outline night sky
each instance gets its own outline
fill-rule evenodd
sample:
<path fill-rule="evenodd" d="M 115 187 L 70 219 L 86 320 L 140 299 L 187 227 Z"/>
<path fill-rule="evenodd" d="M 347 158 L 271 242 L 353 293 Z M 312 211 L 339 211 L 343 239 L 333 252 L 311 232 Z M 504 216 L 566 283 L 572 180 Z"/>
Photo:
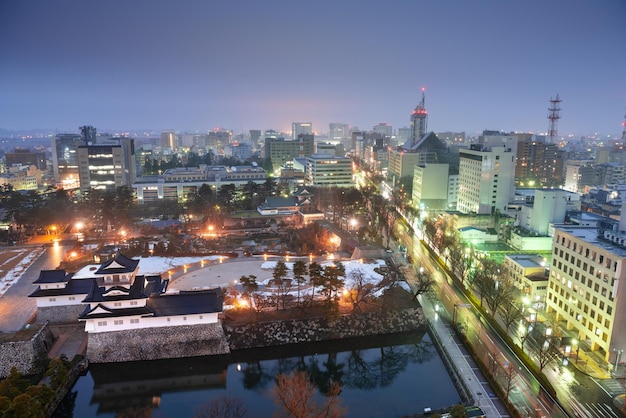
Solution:
<path fill-rule="evenodd" d="M 547 132 L 549 99 L 559 93 L 563 101 L 558 133 L 589 134 L 597 132 L 620 135 L 626 108 L 626 0 L 389 0 L 381 1 L 211 0 L 31 0 L 0 0 L 0 128 L 14 130 L 40 128 L 76 133 L 80 125 L 93 125 L 100 131 L 143 129 L 190 131 L 204 131 L 220 127 L 239 133 L 253 129 L 290 131 L 291 122 L 313 122 L 314 131 L 327 131 L 329 122 L 339 122 L 365 129 L 384 121 L 396 128 L 409 126 L 410 114 L 420 99 L 420 88 L 425 87 L 430 130 L 478 132 L 484 129 L 533 132 Z"/>

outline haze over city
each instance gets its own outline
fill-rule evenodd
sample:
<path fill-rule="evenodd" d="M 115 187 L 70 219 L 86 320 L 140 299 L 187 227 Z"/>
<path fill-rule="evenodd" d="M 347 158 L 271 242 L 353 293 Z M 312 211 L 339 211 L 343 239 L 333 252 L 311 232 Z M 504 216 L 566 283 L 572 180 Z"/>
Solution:
<path fill-rule="evenodd" d="M 152 0 L 92 2 L 69 0 L 52 2 L 39 0 L 27 2 L 3 2 L 0 6 L 0 92 L 0 129 L 14 130 L 37 129 L 76 132 L 79 125 L 90 124 L 101 130 L 165 129 L 203 131 L 221 127 L 239 133 L 254 129 L 289 131 L 292 121 L 312 122 L 315 131 L 327 131 L 329 122 L 340 122 L 364 129 L 385 121 L 395 129 L 409 125 L 409 115 L 420 99 L 420 88 L 425 87 L 430 130 L 476 132 L 488 129 L 542 133 L 548 130 L 547 110 L 550 98 L 559 94 L 563 102 L 558 134 L 621 134 L 626 104 L 626 56 L 623 52 L 626 35 L 626 2 L 619 0 L 596 2 L 580 0 L 505 2 L 495 0 L 430 2 L 421 0 L 292 2 L 283 0 L 218 2 Z"/>

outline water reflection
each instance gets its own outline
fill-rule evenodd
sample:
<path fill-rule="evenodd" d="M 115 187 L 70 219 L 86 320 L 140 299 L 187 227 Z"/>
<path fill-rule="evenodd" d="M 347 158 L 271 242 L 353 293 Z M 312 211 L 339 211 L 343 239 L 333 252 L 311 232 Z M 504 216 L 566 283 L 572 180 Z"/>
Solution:
<path fill-rule="evenodd" d="M 91 403 L 98 406 L 97 413 L 126 411 L 130 409 L 141 409 L 160 406 L 163 392 L 186 391 L 211 388 L 225 389 L 226 385 L 226 375 L 228 363 L 225 358 L 215 358 L 210 361 L 198 361 L 198 359 L 186 359 L 161 361 L 139 362 L 116 364 L 95 364 L 90 366 L 89 370 L 94 383 Z"/>
<path fill-rule="evenodd" d="M 239 351 L 228 356 L 102 365 L 91 365 L 87 376 L 81 378 L 74 388 L 74 401 L 70 395 L 64 411 L 71 410 L 74 416 L 116 416 L 139 412 L 174 417 L 195 416 L 203 406 L 225 397 L 237 398 L 247 409 L 246 417 L 271 417 L 275 411 L 272 393 L 277 375 L 305 371 L 316 385 L 321 398 L 329 391 L 333 382 L 339 383 L 342 388 L 340 399 L 349 416 L 370 417 L 399 416 L 417 413 L 427 407 L 438 408 L 456 404 L 460 399 L 428 335 L 420 332 L 400 335 L 261 349 Z"/>

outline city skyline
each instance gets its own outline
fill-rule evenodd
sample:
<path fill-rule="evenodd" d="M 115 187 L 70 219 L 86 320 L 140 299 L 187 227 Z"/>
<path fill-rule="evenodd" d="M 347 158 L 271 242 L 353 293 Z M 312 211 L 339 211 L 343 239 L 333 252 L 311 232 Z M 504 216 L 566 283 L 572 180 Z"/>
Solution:
<path fill-rule="evenodd" d="M 74 132 L 84 123 L 100 129 L 202 131 L 220 127 L 239 133 L 255 129 L 289 132 L 292 122 L 312 122 L 315 132 L 327 132 L 329 122 L 341 122 L 369 131 L 375 123 L 390 123 L 394 129 L 409 126 L 411 112 L 421 99 L 420 88 L 425 87 L 429 131 L 465 131 L 470 135 L 485 129 L 546 133 L 550 124 L 547 117 L 550 98 L 559 94 L 563 102 L 558 134 L 621 134 L 626 106 L 626 56 L 620 52 L 626 35 L 626 3 L 616 0 L 600 2 L 570 1 L 507 3 L 493 0 L 437 2 L 394 0 L 382 7 L 376 2 L 321 2 L 298 4 L 281 0 L 226 2 L 188 1 L 183 6 L 169 1 L 149 1 L 90 3 L 71 0 L 52 3 L 43 1 L 6 3 L 0 6 L 0 36 L 7 41 L 0 45 L 3 64 L 0 70 L 0 129 L 16 130 L 39 129 Z"/>

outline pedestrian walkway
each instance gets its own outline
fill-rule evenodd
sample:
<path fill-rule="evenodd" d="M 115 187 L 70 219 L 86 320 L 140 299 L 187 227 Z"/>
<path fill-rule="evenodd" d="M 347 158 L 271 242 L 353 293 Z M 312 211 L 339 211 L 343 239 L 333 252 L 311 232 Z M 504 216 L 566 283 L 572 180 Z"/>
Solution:
<path fill-rule="evenodd" d="M 600 352 L 596 351 L 591 351 L 584 349 L 580 349 L 575 352 L 571 353 L 569 357 L 569 362 L 573 364 L 578 370 L 592 377 L 599 379 L 626 379 L 626 366 L 618 364 L 616 369 L 614 364 L 608 363 Z"/>
<path fill-rule="evenodd" d="M 436 336 L 449 358 L 453 363 L 460 378 L 474 400 L 475 404 L 483 410 L 487 417 L 506 417 L 510 415 L 505 413 L 506 409 L 500 400 L 493 395 L 494 391 L 488 383 L 472 357 L 467 351 L 457 336 L 448 320 L 443 318 L 435 308 L 429 299 L 420 294 L 419 300 L 426 318 L 429 318 L 430 329 Z"/>
<path fill-rule="evenodd" d="M 59 324 L 51 326 L 51 330 L 55 339 L 55 343 L 48 351 L 48 357 L 51 358 L 59 357 L 64 354 L 69 360 L 73 359 L 75 355 L 85 355 L 87 344 L 87 334 L 84 330 L 84 323 L 79 323 L 77 324 Z"/>
<path fill-rule="evenodd" d="M 502 401 L 498 398 L 471 355 L 458 337 L 452 326 L 449 318 L 444 318 L 429 298 L 422 294 L 419 298 L 419 302 L 422 307 L 424 315 L 428 322 L 430 329 L 453 364 L 459 377 L 475 404 L 481 408 L 487 417 L 510 417 Z M 408 283 L 413 283 L 417 278 L 415 267 L 410 264 L 403 258 L 399 257 L 394 259 L 397 268 L 404 276 Z"/>

